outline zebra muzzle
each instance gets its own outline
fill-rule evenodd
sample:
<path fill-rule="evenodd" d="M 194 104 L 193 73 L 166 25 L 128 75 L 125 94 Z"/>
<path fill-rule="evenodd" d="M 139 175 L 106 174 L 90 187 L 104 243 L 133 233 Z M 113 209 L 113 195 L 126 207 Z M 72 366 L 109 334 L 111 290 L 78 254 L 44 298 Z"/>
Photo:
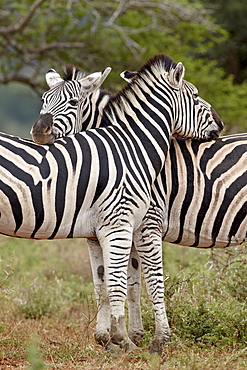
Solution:
<path fill-rule="evenodd" d="M 53 131 L 53 118 L 52 114 L 48 113 L 46 113 L 40 115 L 34 124 L 31 130 L 31 133 L 33 141 L 38 144 L 42 145 L 49 144 L 53 144 L 56 138 L 56 136 L 54 132 Z"/>

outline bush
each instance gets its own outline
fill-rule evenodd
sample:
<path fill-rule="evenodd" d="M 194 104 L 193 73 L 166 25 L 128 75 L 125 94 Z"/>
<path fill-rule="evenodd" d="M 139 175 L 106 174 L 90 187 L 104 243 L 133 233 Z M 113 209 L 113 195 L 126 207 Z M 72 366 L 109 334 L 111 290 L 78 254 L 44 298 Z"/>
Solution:
<path fill-rule="evenodd" d="M 237 343 L 246 345 L 247 337 L 247 305 L 246 301 L 247 295 L 247 272 L 246 268 L 247 250 L 245 246 L 238 247 L 222 250 L 204 251 L 187 248 L 181 248 L 179 253 L 174 250 L 175 246 L 165 246 L 166 273 L 171 268 L 165 281 L 166 293 L 166 304 L 169 321 L 174 338 L 180 338 L 191 344 L 198 344 L 201 346 L 212 346 L 233 345 Z M 181 270 L 177 273 L 169 262 L 168 255 L 173 258 L 172 253 L 176 253 L 175 259 Z"/>

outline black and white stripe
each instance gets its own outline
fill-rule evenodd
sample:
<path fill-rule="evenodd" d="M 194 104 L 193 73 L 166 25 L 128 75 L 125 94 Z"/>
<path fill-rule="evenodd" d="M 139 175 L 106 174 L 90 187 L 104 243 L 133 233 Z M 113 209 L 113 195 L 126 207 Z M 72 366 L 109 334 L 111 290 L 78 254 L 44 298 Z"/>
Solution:
<path fill-rule="evenodd" d="M 238 245 L 246 241 L 247 199 L 247 171 L 245 167 L 247 156 L 247 133 L 222 137 L 215 141 L 204 143 L 192 140 L 173 140 L 167 160 L 162 180 L 168 187 L 166 202 L 169 201 L 168 214 L 168 228 L 164 236 L 164 240 L 187 246 L 213 248 L 211 247 L 226 247 L 230 245 Z M 166 180 L 172 175 L 172 182 L 169 187 Z"/>
<path fill-rule="evenodd" d="M 95 234 L 98 238 L 103 252 L 100 263 L 105 267 L 105 277 L 108 288 L 111 310 L 111 325 L 113 329 L 112 341 L 120 342 L 119 337 L 130 345 L 124 333 L 123 304 L 121 310 L 115 302 L 123 302 L 126 295 L 126 276 L 133 231 L 135 231 L 135 243 L 141 258 L 148 289 L 153 301 L 156 317 L 156 335 L 151 349 L 158 350 L 169 332 L 163 301 L 163 277 L 160 238 L 163 228 L 163 209 L 159 207 L 151 200 L 152 184 L 162 168 L 169 145 L 170 133 L 179 131 L 179 135 L 188 135 L 205 138 L 217 136 L 222 124 L 210 105 L 199 98 L 195 87 L 183 80 L 183 67 L 180 63 L 176 65 L 171 59 L 161 55 L 148 62 L 138 73 L 135 82 L 111 99 L 104 110 L 101 123 L 105 127 L 88 132 L 81 136 L 89 138 L 83 143 L 83 149 L 88 148 L 87 159 L 89 168 L 103 179 L 93 188 L 88 182 L 85 190 L 89 189 L 94 204 L 100 201 L 100 210 Z M 56 120 L 60 113 L 58 107 L 52 108 L 50 103 L 57 91 L 53 86 L 46 94 L 42 113 L 32 131 L 34 140 L 36 127 L 43 123 L 43 116 L 50 113 L 53 108 L 52 122 L 58 124 Z M 98 321 L 97 340 L 106 343 L 106 331 Z M 99 259 L 100 252 L 95 242 L 90 242 L 91 255 Z M 93 271 L 96 284 L 102 285 L 98 271 L 93 265 Z M 90 175 L 88 181 L 93 180 L 96 176 Z M 111 225 L 109 233 L 104 232 Z M 78 236 L 72 232 L 69 236 Z M 74 127 L 79 127 L 75 121 Z M 63 113 L 63 103 L 61 108 Z"/>

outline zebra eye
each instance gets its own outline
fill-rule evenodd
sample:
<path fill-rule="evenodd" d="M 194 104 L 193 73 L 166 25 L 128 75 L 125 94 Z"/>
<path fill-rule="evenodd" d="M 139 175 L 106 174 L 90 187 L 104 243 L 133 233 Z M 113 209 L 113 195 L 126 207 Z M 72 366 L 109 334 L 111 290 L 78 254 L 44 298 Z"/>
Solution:
<path fill-rule="evenodd" d="M 69 102 L 72 106 L 76 106 L 78 104 L 78 100 L 76 99 L 71 99 Z"/>

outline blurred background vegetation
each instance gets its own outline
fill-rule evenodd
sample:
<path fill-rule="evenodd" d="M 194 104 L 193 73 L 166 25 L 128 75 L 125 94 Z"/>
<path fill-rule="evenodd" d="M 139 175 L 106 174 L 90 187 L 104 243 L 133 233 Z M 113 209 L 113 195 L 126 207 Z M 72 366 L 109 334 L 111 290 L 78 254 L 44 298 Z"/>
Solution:
<path fill-rule="evenodd" d="M 245 25 L 247 14 L 247 3 L 243 0 L 171 0 L 113 0 L 53 0 L 49 1 L 41 0 L 0 0 L 0 131 L 28 137 L 30 128 L 37 117 L 41 106 L 40 99 L 42 93 L 47 89 L 44 77 L 47 70 L 52 67 L 61 73 L 64 65 L 72 63 L 79 66 L 89 73 L 110 66 L 114 69 L 103 86 L 111 91 L 116 91 L 124 85 L 119 76 L 120 71 L 127 69 L 134 70 L 140 67 L 144 62 L 157 53 L 169 54 L 176 62 L 182 61 L 186 68 L 186 79 L 198 86 L 200 95 L 214 106 L 226 124 L 226 133 L 247 131 L 247 29 Z"/>

